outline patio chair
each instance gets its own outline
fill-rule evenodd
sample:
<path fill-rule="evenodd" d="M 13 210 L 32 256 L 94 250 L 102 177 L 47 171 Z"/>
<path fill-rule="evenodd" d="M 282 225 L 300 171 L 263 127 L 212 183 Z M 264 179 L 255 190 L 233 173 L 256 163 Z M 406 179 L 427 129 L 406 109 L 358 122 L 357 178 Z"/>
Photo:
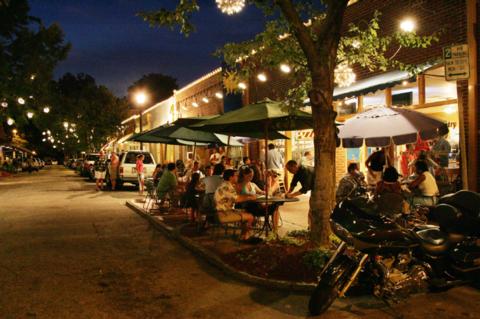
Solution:
<path fill-rule="evenodd" d="M 152 208 L 153 210 L 153 206 L 157 204 L 157 197 L 156 190 L 154 184 L 152 180 L 146 180 L 145 183 L 146 194 L 145 196 L 143 208 L 148 214 Z M 152 206 L 152 207 L 149 206 L 153 205 Z"/>

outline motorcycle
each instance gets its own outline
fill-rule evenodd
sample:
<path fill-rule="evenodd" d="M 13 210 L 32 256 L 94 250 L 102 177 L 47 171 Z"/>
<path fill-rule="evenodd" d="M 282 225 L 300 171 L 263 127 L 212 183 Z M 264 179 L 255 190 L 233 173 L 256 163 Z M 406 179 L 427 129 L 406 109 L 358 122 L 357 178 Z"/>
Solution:
<path fill-rule="evenodd" d="M 342 241 L 319 275 L 319 283 L 309 299 L 309 310 L 312 315 L 319 315 L 327 310 L 337 297 L 344 297 L 351 286 L 357 283 L 366 287 L 377 297 L 388 303 L 397 302 L 415 292 L 422 292 L 434 289 L 444 289 L 459 285 L 478 283 L 480 278 L 480 195 L 472 192 L 462 191 L 441 198 L 438 205 L 430 209 L 429 215 L 438 225 L 420 225 L 410 228 L 402 227 L 395 220 L 379 214 L 375 206 L 364 197 L 360 197 L 343 201 L 336 206 L 331 215 L 331 229 Z"/>

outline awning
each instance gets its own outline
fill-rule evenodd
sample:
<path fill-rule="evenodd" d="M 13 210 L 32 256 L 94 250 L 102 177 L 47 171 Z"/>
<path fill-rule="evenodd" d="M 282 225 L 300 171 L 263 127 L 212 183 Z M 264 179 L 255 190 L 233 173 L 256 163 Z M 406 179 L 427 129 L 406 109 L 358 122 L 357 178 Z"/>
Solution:
<path fill-rule="evenodd" d="M 352 97 L 364 95 L 371 93 L 400 84 L 404 81 L 414 82 L 417 76 L 412 76 L 409 72 L 403 71 L 391 71 L 382 74 L 358 81 L 347 87 L 338 88 L 340 87 L 334 88 L 334 100 L 339 100 Z"/>

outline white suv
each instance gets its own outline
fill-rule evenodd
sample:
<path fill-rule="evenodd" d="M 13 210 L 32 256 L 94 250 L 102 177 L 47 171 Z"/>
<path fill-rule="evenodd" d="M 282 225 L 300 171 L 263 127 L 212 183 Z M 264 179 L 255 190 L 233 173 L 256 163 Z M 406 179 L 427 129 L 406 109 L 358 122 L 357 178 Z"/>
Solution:
<path fill-rule="evenodd" d="M 119 158 L 120 162 L 119 167 L 117 183 L 120 188 L 123 183 L 130 183 L 138 185 L 138 178 L 136 168 L 136 163 L 137 157 L 140 153 L 144 155 L 144 172 L 145 178 L 151 177 L 156 167 L 156 163 L 154 158 L 150 152 L 137 150 L 133 151 L 128 151 L 124 153 L 120 154 Z M 107 178 L 107 182 L 109 182 L 109 178 Z"/>

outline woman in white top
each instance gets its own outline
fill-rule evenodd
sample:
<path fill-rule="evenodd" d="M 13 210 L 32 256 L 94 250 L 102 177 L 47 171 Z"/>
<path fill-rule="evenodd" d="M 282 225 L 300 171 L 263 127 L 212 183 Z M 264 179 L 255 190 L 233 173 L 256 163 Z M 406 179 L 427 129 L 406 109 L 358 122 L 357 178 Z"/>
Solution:
<path fill-rule="evenodd" d="M 438 186 L 434 177 L 429 171 L 427 163 L 424 161 L 417 161 L 415 164 L 416 174 L 417 172 L 417 178 L 408 185 L 411 190 L 417 190 L 417 194 L 412 199 L 412 205 L 432 206 L 436 204 L 438 199 L 439 191 Z"/>

